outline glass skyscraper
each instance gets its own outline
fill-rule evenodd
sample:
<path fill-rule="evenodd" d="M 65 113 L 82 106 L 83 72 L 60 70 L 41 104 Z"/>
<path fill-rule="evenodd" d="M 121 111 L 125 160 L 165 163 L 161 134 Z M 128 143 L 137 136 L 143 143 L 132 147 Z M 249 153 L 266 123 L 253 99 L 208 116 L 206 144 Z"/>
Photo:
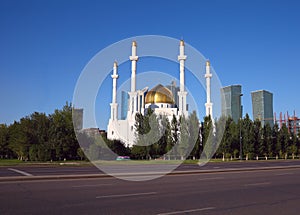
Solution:
<path fill-rule="evenodd" d="M 261 90 L 257 91 L 251 92 L 252 102 L 253 120 L 258 119 L 261 121 L 263 127 L 266 123 L 268 123 L 272 126 L 274 125 L 273 110 L 273 94 L 265 90 Z"/>
<path fill-rule="evenodd" d="M 222 108 L 222 115 L 228 117 L 232 117 L 233 120 L 237 123 L 240 118 L 242 118 L 242 114 L 241 95 L 242 97 L 241 89 L 241 85 L 232 85 L 230 86 L 229 86 L 221 88 L 221 95 L 223 95 L 221 100 Z"/>
<path fill-rule="evenodd" d="M 166 86 L 166 88 L 168 88 L 172 93 L 173 94 L 176 107 L 179 107 L 178 97 L 178 93 L 180 90 L 180 88 L 176 86 L 176 82 L 174 81 L 172 81 L 171 84 Z"/>
<path fill-rule="evenodd" d="M 129 96 L 127 92 L 123 91 L 122 90 L 121 97 L 121 120 L 125 120 L 127 118 L 128 104 Z"/>

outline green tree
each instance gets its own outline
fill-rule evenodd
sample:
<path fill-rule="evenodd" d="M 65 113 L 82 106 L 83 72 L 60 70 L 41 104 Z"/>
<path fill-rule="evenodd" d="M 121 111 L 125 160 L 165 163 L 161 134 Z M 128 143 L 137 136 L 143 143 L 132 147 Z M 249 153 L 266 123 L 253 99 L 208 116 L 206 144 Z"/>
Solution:
<path fill-rule="evenodd" d="M 160 121 L 160 138 L 158 142 L 157 141 L 157 146 L 156 155 L 159 155 L 156 157 L 161 157 L 161 156 L 166 154 L 171 146 L 172 142 L 171 141 L 171 133 L 170 124 L 168 119 L 166 116 L 162 116 L 161 120 Z"/>
<path fill-rule="evenodd" d="M 164 117 L 162 123 L 162 125 L 164 129 L 164 134 L 163 136 L 165 144 L 165 153 L 166 155 L 169 160 L 171 159 L 170 152 L 172 149 L 174 145 L 173 144 L 172 135 L 171 126 L 169 121 L 167 117 Z"/>
<path fill-rule="evenodd" d="M 279 152 L 279 153 L 281 157 L 282 158 L 287 159 L 288 157 L 288 153 L 289 141 L 290 137 L 287 126 L 284 124 L 283 124 L 279 132 L 279 142 L 281 146 L 281 148 Z"/>
<path fill-rule="evenodd" d="M 56 159 L 60 160 L 67 159 L 76 159 L 77 157 L 77 150 L 79 146 L 79 145 L 76 138 L 73 126 L 72 117 L 72 108 L 71 104 L 66 103 L 62 110 L 55 110 L 55 112 L 54 113 L 50 115 L 50 141 L 52 145 L 51 147 L 54 151 L 53 155 L 55 155 L 56 156 L 51 159 Z"/>
<path fill-rule="evenodd" d="M 180 159 L 183 160 L 187 157 L 187 153 L 189 144 L 189 135 L 188 124 L 188 120 L 184 117 L 180 117 L 179 122 L 180 122 L 179 131 L 180 131 L 179 142 L 176 146 L 177 148 L 177 150 L 180 156 Z"/>
<path fill-rule="evenodd" d="M 242 148 L 243 154 L 246 159 L 247 160 L 252 158 L 253 157 L 254 149 L 254 135 L 253 130 L 254 128 L 253 123 L 249 117 L 249 116 L 247 113 L 245 117 L 243 120 L 242 139 Z"/>
<path fill-rule="evenodd" d="M 222 141 L 225 130 L 225 129 L 227 118 L 228 117 L 222 116 L 217 120 L 216 119 L 215 126 L 216 132 L 215 137 L 216 147 L 216 151 L 215 156 L 218 157 L 223 157 L 223 148 Z M 225 160 L 225 155 L 224 158 Z"/>
<path fill-rule="evenodd" d="M 254 149 L 254 153 L 257 158 L 260 156 L 260 151 L 264 153 L 265 152 L 267 151 L 266 147 L 263 146 L 262 141 L 262 134 L 261 129 L 262 131 L 261 121 L 257 119 L 256 119 L 253 124 L 253 139 Z M 261 146 L 261 150 L 260 148 Z"/>
<path fill-rule="evenodd" d="M 200 133 L 201 141 L 200 145 L 201 157 L 199 158 L 207 159 L 211 157 L 212 156 L 214 156 L 210 153 L 214 151 L 213 146 L 214 148 L 213 128 L 213 124 L 212 120 L 210 116 L 205 116 L 204 119 L 204 121 L 201 127 Z"/>
<path fill-rule="evenodd" d="M 21 123 L 22 121 L 24 122 L 25 119 L 21 119 L 21 122 L 16 122 L 16 120 L 13 124 L 9 126 L 9 147 L 16 155 L 19 160 L 28 160 L 29 154 L 29 146 L 26 134 L 25 133 L 24 123 Z"/>
<path fill-rule="evenodd" d="M 220 145 L 220 149 L 222 153 L 223 159 L 224 161 L 224 158 L 228 158 L 232 156 L 233 152 L 233 146 L 235 131 L 235 127 L 233 119 L 230 117 L 228 117 L 226 121 L 225 128 L 222 140 Z"/>
<path fill-rule="evenodd" d="M 259 147 L 259 151 L 260 155 L 267 157 L 269 156 L 273 156 L 272 138 L 272 129 L 269 123 L 268 123 L 264 125 L 262 132 L 262 138 L 263 136 L 261 143 Z"/>
<path fill-rule="evenodd" d="M 194 111 L 190 114 L 189 119 L 189 131 L 190 135 L 189 140 L 189 146 L 192 147 L 193 145 L 193 149 L 191 153 L 191 156 L 195 159 L 197 158 L 198 160 L 200 153 L 200 125 L 199 120 L 197 116 L 196 111 Z"/>
<path fill-rule="evenodd" d="M 80 158 L 80 160 L 87 160 L 87 158 L 85 154 L 84 149 L 80 147 L 78 147 L 77 152 L 77 154 Z"/>
<path fill-rule="evenodd" d="M 172 146 L 172 150 L 167 154 L 169 154 L 175 159 L 177 159 L 177 155 L 178 153 L 176 145 L 178 144 L 179 140 L 179 127 L 177 119 L 174 114 L 171 122 L 171 143 L 170 145 Z"/>
<path fill-rule="evenodd" d="M 144 115 L 140 114 L 142 113 L 137 113 L 135 117 L 136 121 L 135 123 L 136 135 L 136 143 L 133 147 L 132 149 L 132 153 L 133 157 L 140 159 L 151 159 L 151 158 L 155 153 L 157 148 L 157 144 L 156 144 L 159 140 L 159 124 L 157 120 L 157 117 L 153 111 L 149 108 L 146 114 Z"/>
<path fill-rule="evenodd" d="M 291 133 L 290 135 L 288 147 L 288 154 L 291 154 L 293 160 L 294 158 L 295 160 L 295 156 L 296 156 L 298 151 L 297 146 L 297 136 L 293 134 L 295 133 Z"/>
<path fill-rule="evenodd" d="M 1 159 L 6 158 L 12 158 L 13 156 L 13 152 L 9 147 L 9 132 L 8 128 L 6 124 L 0 124 L 0 157 Z"/>
<path fill-rule="evenodd" d="M 278 158 L 281 150 L 281 142 L 279 140 L 279 127 L 277 123 L 276 122 L 272 129 L 272 154 L 274 157 L 275 155 L 277 159 Z"/>

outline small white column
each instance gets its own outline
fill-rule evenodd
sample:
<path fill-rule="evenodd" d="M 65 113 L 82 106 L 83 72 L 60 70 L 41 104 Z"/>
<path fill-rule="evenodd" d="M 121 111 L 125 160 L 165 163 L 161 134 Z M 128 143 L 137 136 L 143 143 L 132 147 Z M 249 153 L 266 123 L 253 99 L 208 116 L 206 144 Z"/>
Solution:
<path fill-rule="evenodd" d="M 210 71 L 210 61 L 207 61 L 206 64 L 206 72 L 205 76 L 206 80 L 206 88 L 207 102 L 205 103 L 206 111 L 206 116 L 211 116 L 211 119 L 213 119 L 212 110 L 213 103 L 211 103 L 211 81 L 212 75 Z"/>
<path fill-rule="evenodd" d="M 178 92 L 179 102 L 179 115 L 187 117 L 188 115 L 186 107 L 186 97 L 187 93 L 185 90 L 185 77 L 184 64 L 187 57 L 188 56 L 184 55 L 184 42 L 182 39 L 180 42 L 180 48 L 179 53 L 178 60 L 180 64 L 180 91 Z"/>
<path fill-rule="evenodd" d="M 118 119 L 118 112 L 117 95 L 117 81 L 118 77 L 117 70 L 118 67 L 117 62 L 114 62 L 113 70 L 113 74 L 111 76 L 113 80 L 112 98 L 111 109 L 111 120 L 114 121 Z"/>

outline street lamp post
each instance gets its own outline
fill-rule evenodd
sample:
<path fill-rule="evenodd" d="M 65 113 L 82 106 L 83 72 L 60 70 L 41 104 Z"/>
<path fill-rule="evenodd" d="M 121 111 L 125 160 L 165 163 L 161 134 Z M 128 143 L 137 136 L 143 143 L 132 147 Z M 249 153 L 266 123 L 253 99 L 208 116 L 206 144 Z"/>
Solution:
<path fill-rule="evenodd" d="M 239 136 L 240 150 L 240 159 L 242 162 L 243 157 L 242 159 L 242 136 L 241 132 L 242 128 L 242 112 L 241 103 L 241 99 L 243 95 L 244 94 L 241 94 L 239 95 L 240 99 L 240 129 L 239 129 L 240 131 Z"/>

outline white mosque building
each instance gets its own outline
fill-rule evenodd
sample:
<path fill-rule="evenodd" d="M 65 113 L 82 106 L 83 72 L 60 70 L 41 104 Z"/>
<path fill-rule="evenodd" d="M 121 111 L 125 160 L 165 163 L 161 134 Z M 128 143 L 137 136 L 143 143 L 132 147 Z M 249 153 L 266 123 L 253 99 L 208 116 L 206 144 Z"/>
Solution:
<path fill-rule="evenodd" d="M 113 74 L 111 75 L 113 82 L 111 110 L 111 114 L 107 128 L 107 138 L 112 140 L 116 139 L 124 142 L 126 146 L 131 146 L 135 144 L 136 137 L 135 124 L 135 117 L 137 113 L 145 114 L 148 108 L 151 108 L 157 116 L 162 115 L 166 116 L 171 121 L 174 115 L 178 120 L 180 116 L 184 117 L 188 117 L 187 102 L 187 92 L 185 89 L 185 61 L 187 57 L 184 52 L 185 46 L 184 41 L 181 39 L 179 47 L 179 54 L 178 59 L 180 67 L 180 88 L 178 92 L 178 103 L 178 108 L 175 104 L 173 93 L 167 88 L 159 84 L 152 89 L 148 91 L 148 86 L 140 90 L 136 89 L 136 67 L 138 59 L 137 52 L 137 44 L 134 40 L 132 43 L 132 54 L 129 58 L 131 61 L 131 91 L 127 93 L 129 94 L 127 118 L 123 120 L 118 119 L 117 87 L 118 71 L 118 67 L 117 62 L 114 62 L 113 69 Z M 210 91 L 210 80 L 212 76 L 210 72 L 210 64 L 208 60 L 206 63 L 206 75 L 205 73 L 207 91 L 206 116 L 210 115 L 212 119 L 212 107 Z"/>

